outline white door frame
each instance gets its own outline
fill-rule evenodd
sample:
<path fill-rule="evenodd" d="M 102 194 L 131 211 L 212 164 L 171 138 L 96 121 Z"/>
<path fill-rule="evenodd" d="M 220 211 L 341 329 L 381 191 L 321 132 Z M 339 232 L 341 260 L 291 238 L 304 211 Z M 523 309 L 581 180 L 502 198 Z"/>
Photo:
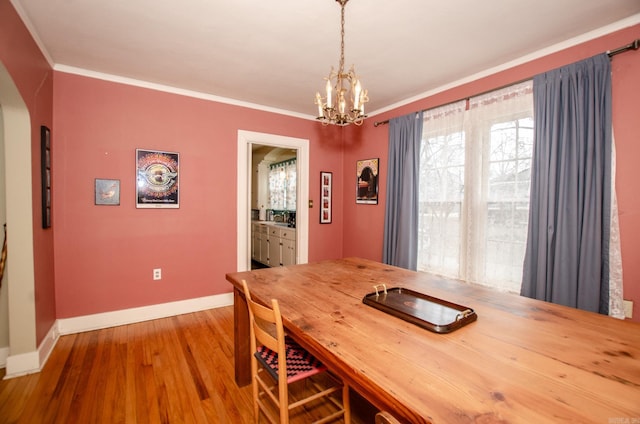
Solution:
<path fill-rule="evenodd" d="M 40 370 L 46 358 L 38 352 L 36 344 L 36 309 L 35 304 L 38 293 L 34 293 L 35 289 L 32 181 L 31 121 L 28 109 L 6 68 L 0 62 L 0 111 L 3 115 L 3 134 L 5 157 L 2 167 L 5 174 L 6 219 L 8 228 L 8 242 L 9 250 L 5 281 L 7 287 L 9 324 L 9 354 L 6 358 L 6 378 L 12 377 Z"/>
<path fill-rule="evenodd" d="M 237 272 L 250 270 L 251 259 L 250 248 L 250 240 L 251 234 L 249 230 L 251 219 L 250 212 L 251 206 L 251 165 L 252 145 L 256 144 L 297 150 L 297 182 L 296 215 L 296 263 L 308 263 L 308 246 L 309 212 L 307 205 L 309 197 L 309 140 L 271 134 L 238 130 L 237 177 Z"/>

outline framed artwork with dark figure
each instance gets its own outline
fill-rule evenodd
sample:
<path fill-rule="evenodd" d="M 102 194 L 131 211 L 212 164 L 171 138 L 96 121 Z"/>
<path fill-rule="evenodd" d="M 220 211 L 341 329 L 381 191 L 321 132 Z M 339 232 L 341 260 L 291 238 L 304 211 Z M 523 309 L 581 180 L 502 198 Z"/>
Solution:
<path fill-rule="evenodd" d="M 51 138 L 50 129 L 45 126 L 41 126 L 41 175 L 42 197 L 42 228 L 46 229 L 51 227 L 51 187 Z"/>
<path fill-rule="evenodd" d="M 379 162 L 379 158 L 374 159 L 370 159 L 357 161 L 356 173 L 357 177 L 356 196 L 356 204 L 378 204 L 378 182 Z"/>
<path fill-rule="evenodd" d="M 321 172 L 321 188 L 321 194 L 320 201 L 321 199 L 320 214 L 320 224 L 328 224 L 332 222 L 332 172 Z"/>

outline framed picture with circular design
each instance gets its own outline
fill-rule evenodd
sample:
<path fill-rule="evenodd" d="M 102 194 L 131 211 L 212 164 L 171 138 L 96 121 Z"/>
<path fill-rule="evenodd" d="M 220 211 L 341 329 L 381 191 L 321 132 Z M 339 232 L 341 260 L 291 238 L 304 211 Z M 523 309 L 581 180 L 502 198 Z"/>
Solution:
<path fill-rule="evenodd" d="M 179 154 L 174 152 L 169 152 L 153 150 L 136 149 L 136 208 L 179 208 Z"/>

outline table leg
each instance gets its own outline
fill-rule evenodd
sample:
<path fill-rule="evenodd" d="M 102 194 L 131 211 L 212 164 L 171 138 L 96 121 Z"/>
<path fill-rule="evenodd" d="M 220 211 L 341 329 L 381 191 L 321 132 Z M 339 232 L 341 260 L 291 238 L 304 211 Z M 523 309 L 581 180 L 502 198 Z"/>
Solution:
<path fill-rule="evenodd" d="M 250 343 L 250 339 L 249 319 L 247 303 L 243 293 L 238 289 L 234 287 L 234 355 L 235 377 L 236 384 L 240 387 L 245 386 L 251 383 Z"/>

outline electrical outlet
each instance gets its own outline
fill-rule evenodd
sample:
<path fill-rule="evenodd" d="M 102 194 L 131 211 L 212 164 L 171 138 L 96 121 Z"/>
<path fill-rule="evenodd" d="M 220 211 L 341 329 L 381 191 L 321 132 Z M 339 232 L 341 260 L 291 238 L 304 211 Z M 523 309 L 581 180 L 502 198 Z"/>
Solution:
<path fill-rule="evenodd" d="M 155 269 L 153 269 L 153 280 L 161 280 L 162 276 L 162 270 L 159 268 Z"/>
<path fill-rule="evenodd" d="M 628 318 L 632 318 L 633 312 L 633 301 L 629 300 L 623 300 L 624 309 L 625 317 Z"/>

